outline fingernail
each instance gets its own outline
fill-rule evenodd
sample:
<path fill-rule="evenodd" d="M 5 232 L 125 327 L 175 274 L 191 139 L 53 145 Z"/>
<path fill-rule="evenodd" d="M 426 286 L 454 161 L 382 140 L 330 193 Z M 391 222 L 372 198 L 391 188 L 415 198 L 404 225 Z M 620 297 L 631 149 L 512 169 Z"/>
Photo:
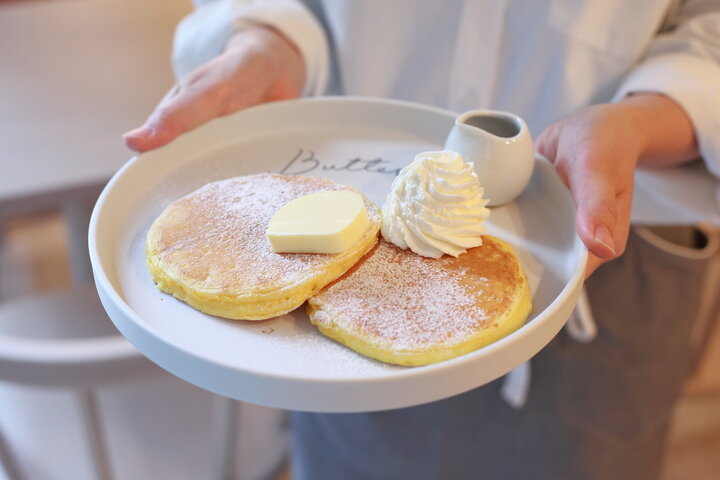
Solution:
<path fill-rule="evenodd" d="M 614 247 L 614 241 L 612 236 L 609 230 L 604 226 L 599 226 L 595 231 L 595 240 L 602 244 L 612 252 L 612 256 L 616 254 L 616 251 Z"/>
<path fill-rule="evenodd" d="M 143 126 L 125 133 L 122 137 L 127 138 L 131 137 L 134 138 L 146 138 L 152 136 L 153 130 L 147 127 Z"/>

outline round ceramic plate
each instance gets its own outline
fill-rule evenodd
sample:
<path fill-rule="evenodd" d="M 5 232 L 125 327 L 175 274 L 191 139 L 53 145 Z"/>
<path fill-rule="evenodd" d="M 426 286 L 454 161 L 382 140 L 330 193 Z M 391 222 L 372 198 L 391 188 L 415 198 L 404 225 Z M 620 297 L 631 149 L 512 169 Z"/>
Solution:
<path fill-rule="evenodd" d="M 273 172 L 326 177 L 358 188 L 381 206 L 397 171 L 422 151 L 441 149 L 456 115 L 450 112 L 409 103 L 355 98 L 321 98 L 269 104 L 216 120 L 159 149 L 131 159 L 108 183 L 94 210 L 90 227 L 90 253 L 97 287 L 104 306 L 118 329 L 139 351 L 170 372 L 205 389 L 243 401 L 293 410 L 336 412 L 372 411 L 415 405 L 455 395 L 494 380 L 532 357 L 556 335 L 571 314 L 580 292 L 587 252 L 574 231 L 574 208 L 569 194 L 547 161 L 537 160 L 530 185 L 516 201 L 492 210 L 487 231 L 513 245 L 528 276 L 533 296 L 533 312 L 524 326 L 498 342 L 460 357 L 428 366 L 408 368 L 383 364 L 360 355 L 321 335 L 309 321 L 302 308 L 283 316 L 260 322 L 231 321 L 203 314 L 157 289 L 146 266 L 144 244 L 150 225 L 169 203 L 211 181 L 260 172 Z"/>

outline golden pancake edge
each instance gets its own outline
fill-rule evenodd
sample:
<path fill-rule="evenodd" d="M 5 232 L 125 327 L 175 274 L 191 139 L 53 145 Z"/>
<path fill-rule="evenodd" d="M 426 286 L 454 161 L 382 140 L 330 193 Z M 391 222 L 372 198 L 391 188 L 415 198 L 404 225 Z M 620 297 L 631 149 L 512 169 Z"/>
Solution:
<path fill-rule="evenodd" d="M 266 229 L 272 215 L 286 203 L 300 196 L 323 190 L 357 190 L 326 179 L 275 174 L 257 174 L 213 182 L 169 204 L 152 225 L 147 235 L 146 250 L 147 263 L 153 279 L 161 290 L 206 313 L 231 319 L 258 320 L 279 316 L 297 308 L 318 291 L 344 273 L 375 245 L 382 215 L 376 205 L 363 196 L 370 221 L 368 228 L 351 248 L 338 254 L 283 254 L 273 252 L 266 237 Z"/>
<path fill-rule="evenodd" d="M 366 356 L 388 363 L 413 366 L 438 362 L 462 355 L 489 344 L 511 333 L 524 323 L 532 308 L 530 291 L 525 274 L 512 248 L 497 238 L 485 235 L 481 246 L 470 249 L 458 257 L 445 256 L 438 259 L 425 258 L 381 240 L 378 245 L 343 276 L 308 300 L 307 309 L 310 318 L 323 334 Z"/>

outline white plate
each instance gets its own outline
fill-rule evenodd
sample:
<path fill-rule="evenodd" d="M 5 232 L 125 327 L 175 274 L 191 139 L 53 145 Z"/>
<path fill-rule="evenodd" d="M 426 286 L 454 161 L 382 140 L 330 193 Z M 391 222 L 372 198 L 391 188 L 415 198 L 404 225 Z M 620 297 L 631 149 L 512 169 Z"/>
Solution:
<path fill-rule="evenodd" d="M 144 250 L 145 236 L 153 220 L 172 201 L 211 181 L 258 172 L 281 172 L 323 176 L 359 188 L 378 204 L 383 202 L 396 170 L 411 161 L 419 151 L 440 149 L 456 115 L 450 112 L 408 103 L 356 98 L 321 98 L 269 104 L 213 121 L 160 149 L 132 158 L 110 181 L 96 204 L 90 227 L 90 253 L 98 291 L 107 312 L 123 335 L 150 359 L 177 376 L 206 389 L 239 400 L 293 410 L 337 412 L 369 411 L 409 406 L 448 397 L 482 385 L 502 375 L 532 357 L 556 335 L 573 310 L 581 287 L 587 252 L 574 231 L 574 208 L 569 194 L 547 161 L 538 160 L 530 186 L 517 201 L 492 210 L 488 230 L 516 248 L 532 288 L 534 309 L 526 325 L 504 339 L 472 353 L 437 364 L 411 368 L 391 366 L 364 357 L 322 336 L 309 322 L 302 308 L 288 315 L 261 322 L 230 321 L 206 315 L 157 290 L 146 267 Z"/>

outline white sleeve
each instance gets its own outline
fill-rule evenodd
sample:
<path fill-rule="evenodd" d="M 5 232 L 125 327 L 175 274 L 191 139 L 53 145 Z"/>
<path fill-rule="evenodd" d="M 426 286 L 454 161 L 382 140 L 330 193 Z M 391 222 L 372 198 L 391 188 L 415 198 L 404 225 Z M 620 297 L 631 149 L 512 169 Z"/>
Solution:
<path fill-rule="evenodd" d="M 619 99 L 631 92 L 654 91 L 665 94 L 683 107 L 692 122 L 700 152 L 709 170 L 716 176 L 720 178 L 720 6 L 716 1 L 698 0 L 685 2 L 678 12 L 678 26 L 669 33 L 659 35 L 652 44 L 646 57 L 626 78 L 615 98 Z"/>
<path fill-rule="evenodd" d="M 183 19 L 175 33 L 172 61 L 176 79 L 180 79 L 186 74 L 220 54 L 233 33 L 244 26 L 255 24 L 269 25 L 280 31 L 294 42 L 303 57 L 306 68 L 306 76 L 303 95 L 321 95 L 326 89 L 330 69 L 329 58 L 329 50 L 323 27 L 310 10 L 298 0 L 195 0 L 196 10 Z"/>

